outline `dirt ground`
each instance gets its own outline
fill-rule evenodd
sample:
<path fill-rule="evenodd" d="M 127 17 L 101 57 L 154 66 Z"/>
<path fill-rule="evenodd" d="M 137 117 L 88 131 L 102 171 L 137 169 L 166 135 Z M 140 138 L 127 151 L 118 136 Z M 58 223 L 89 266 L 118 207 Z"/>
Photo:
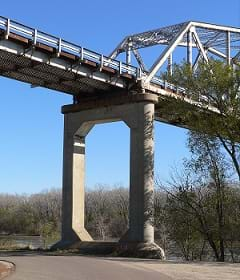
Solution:
<path fill-rule="evenodd" d="M 240 280 L 240 264 L 224 263 L 212 263 L 198 262 L 194 263 L 174 262 L 169 261 L 163 262 L 148 261 L 144 262 L 134 262 L 128 261 L 130 263 L 124 262 L 124 266 L 129 266 L 136 269 L 158 272 L 174 280 Z"/>

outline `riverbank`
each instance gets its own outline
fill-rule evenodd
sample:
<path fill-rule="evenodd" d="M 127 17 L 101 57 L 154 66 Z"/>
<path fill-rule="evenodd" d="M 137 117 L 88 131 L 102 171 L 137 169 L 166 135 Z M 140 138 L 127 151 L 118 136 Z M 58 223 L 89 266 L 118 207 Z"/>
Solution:
<path fill-rule="evenodd" d="M 43 248 L 47 245 L 44 243 L 44 239 L 41 236 L 37 235 L 21 235 L 23 234 L 7 235 L 1 234 L 0 237 L 0 250 L 4 250 L 27 249 L 36 249 Z"/>

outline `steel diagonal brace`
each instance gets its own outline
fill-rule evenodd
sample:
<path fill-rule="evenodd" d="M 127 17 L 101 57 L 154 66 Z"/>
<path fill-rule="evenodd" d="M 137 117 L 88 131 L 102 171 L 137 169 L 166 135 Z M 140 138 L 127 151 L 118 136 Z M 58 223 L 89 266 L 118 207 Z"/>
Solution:
<path fill-rule="evenodd" d="M 135 57 L 140 67 L 143 72 L 147 72 L 146 66 L 145 65 L 139 52 L 137 49 L 134 49 L 132 50 Z"/>
<path fill-rule="evenodd" d="M 226 59 L 227 59 L 227 55 L 223 53 L 218 50 L 217 50 L 214 48 L 210 47 L 205 50 L 206 55 L 208 51 L 209 52 L 221 58 Z M 195 71 L 197 69 L 198 63 L 201 57 L 202 57 L 202 53 L 200 50 L 199 53 L 196 59 L 193 67 L 193 71 Z"/>
<path fill-rule="evenodd" d="M 197 70 L 198 66 L 198 65 L 200 61 L 203 57 L 202 52 L 199 50 L 196 58 L 192 67 L 193 72 L 195 72 Z M 205 51 L 206 56 L 209 50 L 208 48 L 206 51 L 205 49 Z"/>
<path fill-rule="evenodd" d="M 199 62 L 202 57 L 201 51 L 199 51 L 196 58 L 194 63 L 192 67 L 192 71 L 195 72 L 197 70 Z"/>
<path fill-rule="evenodd" d="M 207 56 L 204 48 L 195 29 L 195 28 L 192 29 L 193 37 L 199 49 L 200 50 L 203 57 L 206 62 L 208 63 L 209 60 Z"/>
<path fill-rule="evenodd" d="M 215 44 L 215 42 L 219 39 L 221 39 L 222 33 L 222 32 L 218 33 L 214 36 L 214 37 L 210 39 L 204 44 L 206 48 L 209 48 L 213 45 L 211 44 Z"/>
<path fill-rule="evenodd" d="M 109 58 L 114 59 L 122 52 L 123 52 L 123 48 L 128 40 L 129 38 L 130 37 L 125 37 L 120 43 L 112 52 L 109 56 Z"/>
<path fill-rule="evenodd" d="M 232 58 L 232 62 L 237 65 L 239 65 L 239 61 L 238 60 L 240 56 L 240 51 Z"/>
<path fill-rule="evenodd" d="M 221 58 L 226 59 L 227 57 L 227 55 L 215 49 L 216 48 L 209 47 L 208 50 L 209 52 Z"/>
<path fill-rule="evenodd" d="M 177 36 L 173 38 L 169 45 L 160 56 L 157 60 L 152 66 L 147 77 L 144 82 L 146 83 L 146 84 L 150 82 L 157 72 L 168 58 L 174 50 L 179 44 L 182 40 L 183 37 L 189 29 L 191 27 L 192 23 L 190 22 L 186 25 L 184 25 L 177 35 Z"/>

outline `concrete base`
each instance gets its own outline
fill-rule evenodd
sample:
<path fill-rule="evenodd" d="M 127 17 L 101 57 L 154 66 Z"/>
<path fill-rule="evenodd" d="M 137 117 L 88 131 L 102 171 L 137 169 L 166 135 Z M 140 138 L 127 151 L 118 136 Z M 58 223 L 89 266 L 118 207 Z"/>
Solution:
<path fill-rule="evenodd" d="M 164 254 L 161 249 L 154 243 L 154 222 L 153 220 L 154 200 L 154 117 L 155 105 L 157 98 L 148 94 L 139 94 L 140 100 L 136 100 L 123 104 L 113 104 L 106 107 L 101 107 L 97 106 L 91 109 L 79 110 L 79 105 L 71 105 L 63 107 L 64 119 L 64 147 L 63 170 L 62 235 L 62 241 L 56 244 L 53 248 L 73 248 L 78 241 L 81 248 L 83 242 L 91 242 L 91 237 L 84 228 L 84 203 L 85 205 L 84 197 L 85 155 L 85 140 L 87 135 L 94 125 L 104 123 L 119 121 L 124 121 L 130 130 L 130 173 L 129 230 L 119 242 L 119 252 L 127 256 L 157 258 L 163 258 Z"/>
<path fill-rule="evenodd" d="M 65 250 L 77 250 L 77 252 L 81 254 L 94 255 L 108 255 L 112 254 L 117 250 L 118 246 L 118 242 L 112 242 L 98 241 L 80 242 L 82 241 L 72 242 L 65 242 L 65 243 L 60 241 L 53 246 L 52 246 L 51 250 L 56 250 L 60 249 Z"/>
<path fill-rule="evenodd" d="M 151 259 L 158 259 L 165 260 L 165 257 L 164 250 L 161 248 L 155 243 L 137 243 L 131 242 L 133 243 L 120 243 L 119 242 L 118 247 L 116 252 L 117 256 L 126 257 L 142 258 Z"/>
<path fill-rule="evenodd" d="M 59 250 L 63 250 L 71 248 L 72 245 L 76 243 L 77 242 L 69 241 L 71 240 L 67 241 L 65 240 L 61 240 L 59 241 L 53 245 L 51 246 L 50 250 L 54 251 Z"/>
<path fill-rule="evenodd" d="M 51 245 L 51 250 L 55 250 L 59 249 L 60 250 L 67 249 L 71 249 L 74 244 L 84 242 L 90 242 L 94 240 L 92 238 L 85 228 L 81 228 L 83 229 L 78 230 L 78 232 L 76 233 L 72 231 L 71 234 L 70 233 L 67 239 L 64 235 L 61 240 L 56 243 L 52 246 Z"/>
<path fill-rule="evenodd" d="M 79 241 L 75 242 L 64 242 L 60 241 L 51 247 L 51 250 L 60 250 L 58 249 L 65 250 L 77 250 L 77 252 L 81 254 L 94 255 L 110 255 L 122 257 L 139 258 L 155 259 L 159 259 L 164 260 L 165 256 L 163 249 L 158 246 L 157 244 L 153 243 L 127 243 L 115 242 L 97 241 L 83 242 Z"/>

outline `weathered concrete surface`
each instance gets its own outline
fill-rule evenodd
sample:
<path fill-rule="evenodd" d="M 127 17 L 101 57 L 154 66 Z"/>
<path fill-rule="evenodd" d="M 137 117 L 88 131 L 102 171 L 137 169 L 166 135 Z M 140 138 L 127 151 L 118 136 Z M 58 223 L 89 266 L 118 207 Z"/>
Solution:
<path fill-rule="evenodd" d="M 177 263 L 164 261 L 154 260 L 126 259 L 118 258 L 104 258 L 73 256 L 36 256 L 20 256 L 4 257 L 4 259 L 14 262 L 16 265 L 16 272 L 7 279 L 12 280 L 96 280 L 123 280 L 121 279 L 130 280 L 189 280 L 240 280 L 240 268 L 239 264 L 205 263 Z"/>
<path fill-rule="evenodd" d="M 155 104 L 156 100 L 149 99 L 149 101 L 145 100 L 134 103 L 115 105 L 104 107 L 98 107 L 86 110 L 76 111 L 76 105 L 71 105 L 67 106 L 67 111 L 63 109 L 64 115 L 64 147 L 63 170 L 63 181 L 62 236 L 61 241 L 53 246 L 53 249 L 71 248 L 76 243 L 80 241 L 91 241 L 91 237 L 86 230 L 84 224 L 84 192 L 85 162 L 85 138 L 93 126 L 97 124 L 118 121 L 124 121 L 130 130 L 130 192 L 129 215 L 129 229 L 120 241 L 121 247 L 121 251 L 125 249 L 134 256 L 140 256 L 135 253 L 138 248 L 138 244 L 141 244 L 141 256 L 149 258 L 155 251 L 154 255 L 164 260 L 164 251 L 154 243 L 153 212 L 154 185 L 153 180 L 154 176 L 153 172 L 154 168 L 154 120 Z M 122 244 L 128 244 L 128 246 L 122 246 Z"/>

